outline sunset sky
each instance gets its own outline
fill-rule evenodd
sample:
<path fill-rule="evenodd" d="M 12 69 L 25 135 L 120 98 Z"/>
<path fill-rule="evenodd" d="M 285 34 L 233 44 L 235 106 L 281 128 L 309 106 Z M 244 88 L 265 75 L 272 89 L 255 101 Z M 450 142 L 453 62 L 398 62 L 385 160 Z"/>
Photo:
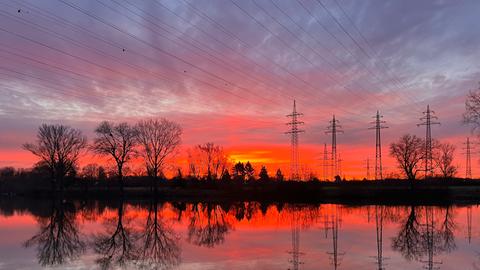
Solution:
<path fill-rule="evenodd" d="M 466 94 L 471 90 L 477 89 L 480 78 L 480 1 L 443 1 L 265 0 L 162 0 L 141 2 L 132 0 L 90 1 L 22 1 L 0 1 L 0 166 L 31 167 L 37 159 L 21 148 L 22 143 L 34 140 L 38 126 L 43 123 L 60 123 L 79 128 L 91 139 L 96 125 L 103 120 L 135 122 L 142 118 L 165 117 L 179 123 L 184 129 L 182 150 L 199 143 L 212 142 L 224 146 L 233 159 L 267 165 L 272 173 L 277 167 L 288 168 L 290 146 L 285 115 L 291 113 L 294 98 L 303 117 L 305 133 L 300 135 L 300 160 L 321 176 L 321 160 L 324 143 L 330 144 L 330 137 L 324 131 L 334 113 L 346 133 L 338 136 L 338 150 L 343 160 L 341 172 L 348 177 L 364 178 L 365 174 L 365 160 L 370 157 L 372 168 L 375 155 L 375 132 L 368 129 L 378 109 L 390 128 L 382 131 L 386 174 L 396 171 L 395 165 L 388 155 L 388 145 L 402 134 L 409 133 L 424 137 L 425 129 L 416 125 L 429 103 L 442 125 L 432 127 L 433 137 L 457 145 L 456 162 L 460 167 L 459 176 L 464 176 L 463 140 L 470 134 L 470 128 L 462 123 Z M 478 177 L 478 158 L 474 155 L 474 176 Z"/>

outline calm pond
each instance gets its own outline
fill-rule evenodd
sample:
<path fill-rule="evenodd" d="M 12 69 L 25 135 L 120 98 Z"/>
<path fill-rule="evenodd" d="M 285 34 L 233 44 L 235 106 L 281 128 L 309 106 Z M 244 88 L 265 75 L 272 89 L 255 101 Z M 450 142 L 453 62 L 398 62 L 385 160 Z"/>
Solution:
<path fill-rule="evenodd" d="M 66 269 L 281 269 L 480 269 L 479 206 L 374 206 L 286 204 L 251 202 L 222 203 L 101 201 L 87 202 L 58 200 L 44 200 L 34 201 L 1 199 L 0 204 L 0 269 L 42 269 L 48 267 Z"/>

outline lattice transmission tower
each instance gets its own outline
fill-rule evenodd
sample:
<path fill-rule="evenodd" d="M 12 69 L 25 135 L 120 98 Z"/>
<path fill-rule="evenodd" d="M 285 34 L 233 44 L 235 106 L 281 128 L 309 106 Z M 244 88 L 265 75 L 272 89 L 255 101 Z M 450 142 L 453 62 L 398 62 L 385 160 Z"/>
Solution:
<path fill-rule="evenodd" d="M 440 122 L 435 122 L 439 118 L 435 116 L 435 112 L 429 109 L 431 108 L 427 104 L 427 110 L 423 112 L 424 116 L 419 120 L 424 121 L 416 125 L 421 127 L 422 125 L 426 126 L 425 149 L 425 155 L 424 159 L 425 167 L 425 178 L 433 176 L 433 163 L 432 146 L 432 142 L 431 125 L 440 125 Z"/>
<path fill-rule="evenodd" d="M 369 128 L 370 129 L 375 129 L 376 131 L 376 145 L 375 166 L 375 180 L 383 180 L 383 174 L 382 155 L 381 134 L 381 130 L 384 129 L 389 128 L 383 124 L 387 123 L 381 119 L 384 117 L 380 114 L 378 109 L 375 117 L 374 115 L 375 121 L 370 123 L 375 125 L 374 126 Z"/>
<path fill-rule="evenodd" d="M 333 180 L 335 176 L 339 175 L 338 168 L 337 144 L 337 133 L 343 133 L 342 127 L 339 123 L 339 121 L 335 119 L 335 115 L 333 115 L 333 117 L 331 121 L 329 121 L 330 125 L 327 128 L 326 134 L 331 134 L 332 136 L 331 152 L 332 168 Z"/>
<path fill-rule="evenodd" d="M 297 112 L 296 107 L 296 102 L 294 99 L 293 110 L 291 114 L 287 115 L 291 120 L 287 124 L 290 128 L 290 130 L 284 133 L 291 135 L 291 156 L 290 167 L 291 180 L 300 180 L 299 171 L 299 154 L 298 145 L 299 141 L 298 138 L 299 134 L 306 131 L 299 129 L 299 126 L 304 124 L 304 122 L 298 120 L 299 117 L 303 116 L 303 114 Z"/>
<path fill-rule="evenodd" d="M 366 173 L 366 178 L 364 179 L 370 180 L 370 158 L 367 158 L 366 161 L 366 167 L 365 165 Z"/>
<path fill-rule="evenodd" d="M 468 179 L 472 179 L 471 159 L 471 155 L 472 145 L 469 138 L 467 137 L 466 141 L 464 144 L 467 146 L 463 149 L 467 152 L 463 153 L 466 155 L 466 174 L 465 178 Z"/>
<path fill-rule="evenodd" d="M 323 180 L 326 181 L 328 180 L 328 172 L 331 165 L 330 161 L 328 157 L 329 153 L 327 148 L 327 144 L 325 143 L 324 142 L 323 158 L 322 162 L 323 172 Z"/>

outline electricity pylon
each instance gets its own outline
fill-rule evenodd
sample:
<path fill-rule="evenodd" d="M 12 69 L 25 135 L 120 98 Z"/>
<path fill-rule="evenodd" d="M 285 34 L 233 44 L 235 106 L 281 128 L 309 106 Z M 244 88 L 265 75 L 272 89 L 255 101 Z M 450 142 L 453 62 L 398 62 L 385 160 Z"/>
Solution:
<path fill-rule="evenodd" d="M 466 150 L 466 153 L 464 153 L 466 156 L 466 179 L 470 179 L 472 178 L 471 161 L 471 154 L 472 146 L 469 138 L 467 137 L 466 141 L 464 144 L 467 146 L 463 149 Z"/>
<path fill-rule="evenodd" d="M 344 175 L 342 177 L 342 164 L 343 160 L 340 154 L 340 152 L 337 156 L 337 168 L 338 174 L 336 174 L 343 178 L 345 178 Z"/>
<path fill-rule="evenodd" d="M 369 180 L 370 180 L 370 160 L 368 157 L 366 160 L 366 179 Z"/>
<path fill-rule="evenodd" d="M 339 125 L 339 121 L 335 119 L 335 115 L 333 115 L 333 119 L 329 122 L 330 124 L 327 128 L 326 134 L 332 134 L 332 144 L 331 155 L 332 165 L 333 175 L 332 179 L 334 179 L 337 174 L 338 176 L 338 170 L 337 149 L 337 133 L 343 133 L 343 130 L 341 130 L 341 125 Z"/>
<path fill-rule="evenodd" d="M 328 174 L 329 168 L 331 165 L 330 163 L 329 165 L 328 155 L 329 153 L 327 149 L 327 145 L 325 142 L 324 146 L 323 157 L 323 177 L 324 181 L 327 181 L 328 177 Z"/>
<path fill-rule="evenodd" d="M 375 180 L 383 180 L 383 174 L 382 157 L 381 136 L 381 129 L 385 129 L 389 127 L 382 125 L 386 123 L 385 121 L 381 120 L 384 116 L 380 115 L 378 109 L 375 117 L 374 115 L 375 121 L 370 123 L 375 125 L 374 126 L 369 128 L 370 129 L 375 129 L 376 131 L 376 145 L 375 166 Z"/>
<path fill-rule="evenodd" d="M 304 114 L 296 112 L 296 102 L 294 99 L 293 109 L 292 113 L 286 116 L 292 119 L 286 124 L 290 126 L 290 130 L 284 133 L 291 135 L 291 172 L 290 171 L 291 176 L 291 180 L 300 180 L 299 173 L 299 162 L 298 139 L 298 134 L 305 132 L 305 131 L 298 128 L 299 125 L 303 125 L 305 123 L 297 119 Z"/>
<path fill-rule="evenodd" d="M 430 110 L 429 105 L 427 105 L 427 109 L 424 113 L 423 111 L 424 116 L 419 119 L 424 122 L 416 125 L 419 126 L 426 125 L 425 150 L 425 155 L 424 159 L 425 165 L 425 179 L 429 177 L 433 176 L 433 161 L 432 148 L 432 144 L 431 125 L 440 125 L 440 122 L 435 121 L 439 119 L 435 115 L 434 111 Z"/>

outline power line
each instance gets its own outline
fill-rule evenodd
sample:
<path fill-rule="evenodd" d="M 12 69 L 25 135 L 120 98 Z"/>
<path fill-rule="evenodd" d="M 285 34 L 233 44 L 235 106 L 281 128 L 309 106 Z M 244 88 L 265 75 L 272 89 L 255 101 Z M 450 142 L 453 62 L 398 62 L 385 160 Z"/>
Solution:
<path fill-rule="evenodd" d="M 371 59 L 373 58 L 359 43 L 349 32 L 343 25 L 332 13 L 323 3 L 321 0 L 316 0 L 317 3 L 323 8 L 339 27 L 353 42 L 367 58 Z M 418 101 L 413 100 L 410 96 L 408 96 L 409 102 L 413 102 L 415 103 Z M 373 76 L 374 75 L 379 81 L 380 79 L 377 74 L 372 74 L 374 73 L 370 72 Z M 399 86 L 395 80 L 394 79 L 394 84 L 398 87 L 402 87 L 404 86 Z M 405 97 L 403 96 L 397 95 L 400 97 Z M 385 74 L 387 74 L 385 70 Z M 386 68 L 386 64 L 385 67 L 383 68 Z"/>
<path fill-rule="evenodd" d="M 334 0 L 334 1 L 339 8 L 343 14 L 348 20 L 353 27 L 370 50 L 376 55 L 378 55 L 378 53 L 375 49 L 366 38 L 364 35 L 356 25 L 349 14 L 348 14 L 339 2 L 339 0 Z M 404 82 L 398 78 L 395 74 L 391 74 L 391 75 L 397 82 L 402 88 L 406 88 Z M 386 73 L 388 74 L 389 68 L 388 70 L 388 66 L 382 58 L 379 58 Z"/>

